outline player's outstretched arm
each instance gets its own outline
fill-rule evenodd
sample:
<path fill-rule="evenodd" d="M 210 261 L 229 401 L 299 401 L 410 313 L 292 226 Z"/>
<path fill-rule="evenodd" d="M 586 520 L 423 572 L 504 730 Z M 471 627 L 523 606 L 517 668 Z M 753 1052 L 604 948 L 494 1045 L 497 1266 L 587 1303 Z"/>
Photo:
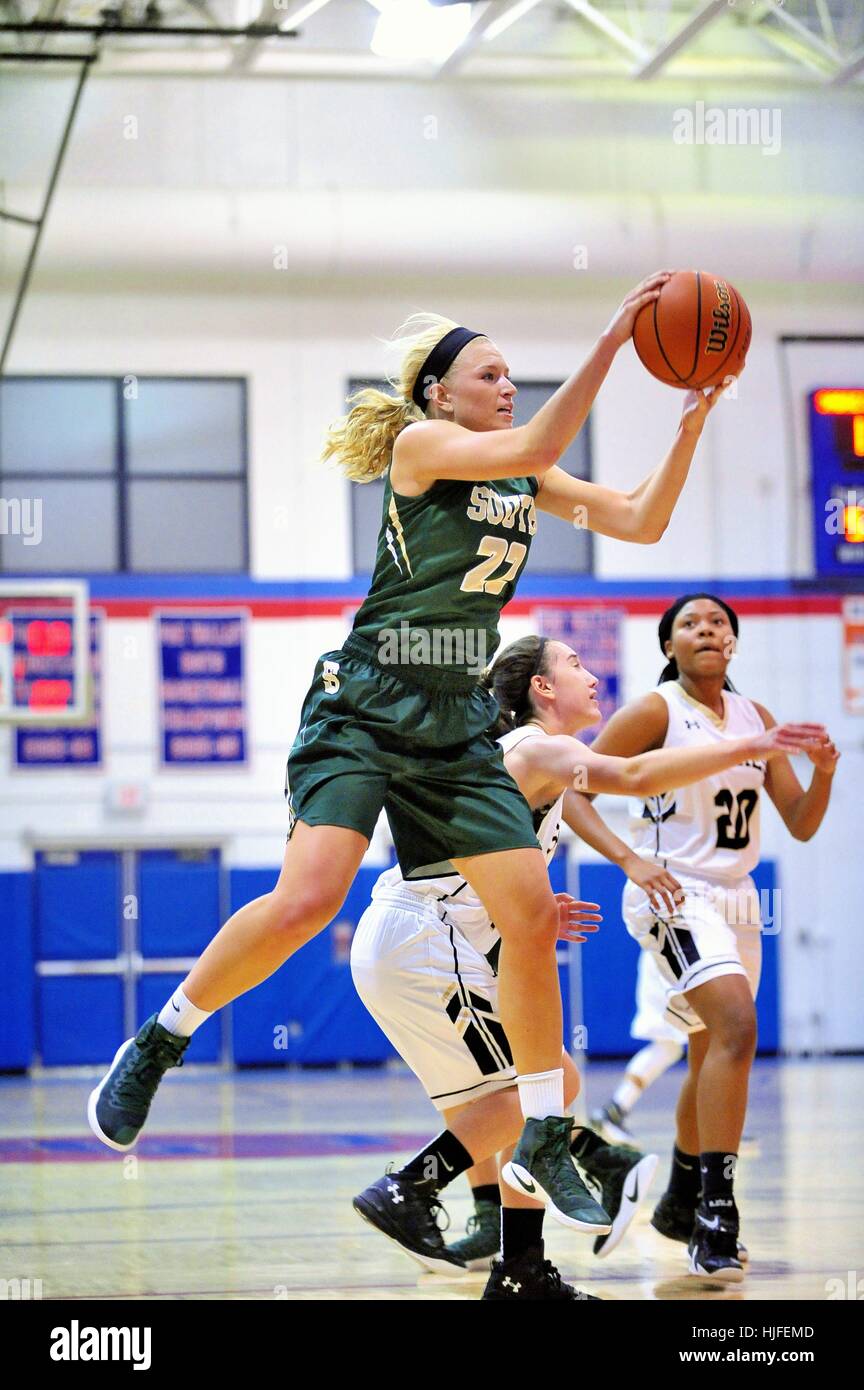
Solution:
<path fill-rule="evenodd" d="M 808 841 L 820 827 L 829 803 L 833 776 L 840 755 L 833 742 L 826 736 L 826 742 L 805 750 L 814 764 L 814 771 L 809 788 L 805 792 L 787 756 L 778 756 L 772 760 L 766 772 L 765 787 L 792 836 L 800 841 Z M 768 730 L 776 726 L 776 721 L 766 708 L 754 701 L 754 705 Z"/>
<path fill-rule="evenodd" d="M 528 741 L 513 751 L 531 762 L 531 782 L 536 790 L 542 786 L 551 791 L 571 787 L 575 790 L 643 798 L 692 784 L 751 759 L 767 759 L 824 747 L 829 738 L 823 725 L 804 723 L 777 725 L 761 734 L 727 741 L 718 746 L 651 750 L 628 758 L 599 754 L 575 738 L 563 735 Z M 511 769 L 511 773 L 522 786 L 520 778 Z"/>
<path fill-rule="evenodd" d="M 686 394 L 681 420 L 672 447 L 664 460 L 632 492 L 626 493 L 573 477 L 558 467 L 551 468 L 544 475 L 535 502 L 537 508 L 582 529 L 587 529 L 616 539 L 644 544 L 654 543 L 663 535 L 687 478 L 704 423 L 731 378 L 708 392 L 691 391 Z"/>
<path fill-rule="evenodd" d="M 645 278 L 624 300 L 584 362 L 525 425 L 503 430 L 474 431 L 445 419 L 418 421 L 402 429 L 394 447 L 393 458 L 399 472 L 424 489 L 439 479 L 482 481 L 513 477 L 535 476 L 542 479 L 552 469 L 582 427 L 618 349 L 632 336 L 634 321 L 640 309 L 655 299 L 672 272 L 662 271 Z"/>

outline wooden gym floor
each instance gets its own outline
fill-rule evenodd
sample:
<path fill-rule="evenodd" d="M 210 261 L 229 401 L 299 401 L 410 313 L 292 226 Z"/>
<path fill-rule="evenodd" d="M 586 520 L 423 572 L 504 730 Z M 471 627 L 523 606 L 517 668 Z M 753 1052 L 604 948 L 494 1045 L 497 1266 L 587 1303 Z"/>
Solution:
<path fill-rule="evenodd" d="M 259 1071 L 236 1074 L 192 1067 L 166 1077 L 135 1157 L 114 1154 L 91 1137 L 83 1112 L 96 1070 L 0 1081 L 0 1279 L 40 1280 L 43 1299 L 137 1299 L 446 1300 L 480 1298 L 483 1275 L 451 1280 L 426 1273 L 355 1215 L 351 1196 L 438 1131 L 437 1117 L 410 1074 L 375 1071 Z M 667 1176 L 672 1133 L 671 1116 L 682 1064 L 659 1080 L 633 1115 L 638 1142 L 661 1155 L 651 1194 L 621 1246 L 606 1262 L 593 1258 L 590 1241 L 547 1221 L 547 1251 L 568 1278 L 605 1299 L 821 1300 L 864 1266 L 864 1187 L 860 1159 L 864 1127 L 864 1059 L 824 1059 L 757 1062 L 737 1188 L 743 1234 L 753 1261 L 743 1286 L 712 1290 L 685 1276 L 685 1249 L 652 1231 L 647 1218 Z M 444 1194 L 452 1219 L 451 1235 L 461 1234 L 470 1209 L 464 1177 Z M 605 1099 L 620 1067 L 592 1063 L 586 1089 L 592 1104 Z"/>

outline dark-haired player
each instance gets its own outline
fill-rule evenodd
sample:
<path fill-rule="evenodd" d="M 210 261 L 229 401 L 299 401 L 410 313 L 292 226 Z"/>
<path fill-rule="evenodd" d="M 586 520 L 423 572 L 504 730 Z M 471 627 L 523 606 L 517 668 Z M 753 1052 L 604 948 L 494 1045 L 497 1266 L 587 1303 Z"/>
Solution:
<path fill-rule="evenodd" d="M 655 1210 L 652 1223 L 663 1235 L 688 1243 L 690 1273 L 726 1282 L 739 1282 L 744 1274 L 738 1246 L 739 1216 L 734 1193 L 735 1172 L 747 1103 L 749 1077 L 756 1044 L 755 998 L 761 967 L 761 904 L 750 874 L 759 861 L 759 825 L 763 790 L 770 796 L 791 834 L 800 841 L 813 837 L 827 810 L 838 753 L 827 734 L 802 748 L 815 766 L 810 786 L 804 791 L 787 756 L 750 755 L 688 787 L 679 787 L 635 802 L 630 841 L 637 854 L 673 873 L 684 894 L 673 912 L 630 881 L 623 892 L 623 919 L 664 981 L 667 1018 L 688 1035 L 689 1070 L 678 1101 L 676 1140 L 669 1186 Z M 596 752 L 628 758 L 650 750 L 719 749 L 776 729 L 771 713 L 733 689 L 727 675 L 738 633 L 738 616 L 725 601 L 710 594 L 686 594 L 662 615 L 657 636 L 667 662 L 656 689 L 617 711 L 592 745 Z M 595 840 L 591 826 L 580 826 L 577 815 L 574 825 L 587 841 L 606 854 L 609 840 Z"/>
<path fill-rule="evenodd" d="M 351 968 L 360 997 L 443 1114 L 448 1127 L 398 1172 L 385 1175 L 354 1199 L 358 1212 L 415 1258 L 439 1268 L 459 1263 L 445 1248 L 437 1224 L 438 1194 L 459 1174 L 513 1143 L 518 1131 L 517 1079 L 508 1036 L 499 1014 L 497 966 L 502 935 L 470 883 L 458 873 L 410 882 L 397 867 L 380 875 L 352 943 Z M 659 795 L 667 786 L 691 783 L 749 758 L 767 759 L 821 732 L 814 726 L 763 729 L 712 748 L 662 750 L 627 759 L 601 756 L 572 735 L 600 719 L 595 678 L 565 643 L 530 636 L 508 646 L 495 663 L 488 678 L 509 730 L 499 738 L 506 766 L 530 806 L 542 850 L 551 858 L 575 781 L 589 789 L 623 795 Z M 604 1145 L 590 1131 L 580 1129 L 574 1140 L 570 1118 L 557 1127 L 557 1144 L 583 1166 L 583 1174 L 598 1183 L 602 1206 L 586 1190 L 564 1210 L 526 1167 L 519 1147 L 503 1165 L 502 1261 L 494 1266 L 485 1298 L 571 1298 L 576 1296 L 544 1258 L 541 1236 L 543 1209 L 535 1199 L 547 1197 L 551 1214 L 569 1227 L 596 1234 L 600 1254 L 606 1237 L 611 1250 L 623 1234 L 653 1169 L 654 1159 Z M 576 938 L 594 921 L 591 904 L 560 904 Z M 566 1054 L 561 1064 L 571 1101 L 578 1089 L 578 1075 Z M 634 1172 L 633 1201 L 623 1192 L 624 1177 Z"/>

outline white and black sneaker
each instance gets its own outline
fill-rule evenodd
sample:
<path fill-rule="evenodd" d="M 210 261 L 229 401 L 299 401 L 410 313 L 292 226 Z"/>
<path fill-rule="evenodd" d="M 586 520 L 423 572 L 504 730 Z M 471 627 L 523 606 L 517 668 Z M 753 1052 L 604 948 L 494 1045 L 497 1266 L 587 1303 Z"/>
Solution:
<path fill-rule="evenodd" d="M 691 1275 L 722 1283 L 735 1283 L 743 1281 L 745 1272 L 738 1251 L 738 1219 L 736 1209 L 722 1215 L 700 1203 L 696 1211 L 694 1227 L 688 1245 L 689 1271 Z"/>
<path fill-rule="evenodd" d="M 688 1244 L 693 1233 L 696 1216 L 696 1207 L 682 1201 L 667 1190 L 659 1199 L 650 1221 L 651 1226 L 661 1234 L 672 1240 Z M 739 1236 L 737 1240 L 737 1257 L 742 1264 L 749 1262 L 749 1251 Z"/>
<path fill-rule="evenodd" d="M 606 1258 L 616 1249 L 630 1226 L 654 1176 L 658 1161 L 657 1154 L 645 1154 L 630 1146 L 605 1144 L 595 1148 L 579 1160 L 587 1182 L 589 1176 L 601 1185 L 598 1199 L 611 1218 L 612 1226 L 609 1233 L 597 1236 L 593 1245 L 593 1253 L 600 1258 Z"/>
<path fill-rule="evenodd" d="M 354 1198 L 353 1206 L 360 1216 L 395 1243 L 408 1255 L 426 1269 L 441 1273 L 466 1270 L 466 1261 L 446 1247 L 438 1221 L 439 1215 L 446 1214 L 436 1195 L 426 1187 L 398 1174 L 387 1174 Z"/>

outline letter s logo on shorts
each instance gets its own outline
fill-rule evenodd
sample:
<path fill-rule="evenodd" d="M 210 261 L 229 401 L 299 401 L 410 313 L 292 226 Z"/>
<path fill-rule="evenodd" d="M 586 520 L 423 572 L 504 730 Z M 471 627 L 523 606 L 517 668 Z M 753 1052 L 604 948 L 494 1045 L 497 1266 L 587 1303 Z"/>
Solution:
<path fill-rule="evenodd" d="M 326 694 L 336 694 L 340 688 L 340 682 L 337 674 L 339 670 L 339 662 L 325 661 L 323 665 L 322 677 Z"/>

